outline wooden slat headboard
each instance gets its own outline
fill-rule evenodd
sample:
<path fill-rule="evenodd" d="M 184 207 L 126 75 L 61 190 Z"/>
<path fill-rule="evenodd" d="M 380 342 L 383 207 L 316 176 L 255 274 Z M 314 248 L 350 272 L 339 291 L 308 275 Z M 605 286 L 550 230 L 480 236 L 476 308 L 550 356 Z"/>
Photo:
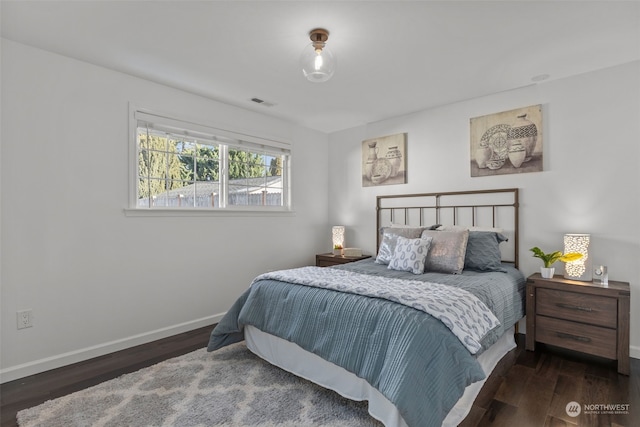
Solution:
<path fill-rule="evenodd" d="M 381 242 L 381 228 L 396 224 L 415 226 L 429 226 L 435 224 L 501 228 L 510 241 L 501 244 L 503 261 L 511 263 L 518 268 L 519 246 L 519 217 L 518 213 L 519 205 L 519 193 L 517 188 L 501 189 L 398 195 L 389 195 L 377 196 L 376 207 L 377 214 L 376 218 L 377 248 Z"/>

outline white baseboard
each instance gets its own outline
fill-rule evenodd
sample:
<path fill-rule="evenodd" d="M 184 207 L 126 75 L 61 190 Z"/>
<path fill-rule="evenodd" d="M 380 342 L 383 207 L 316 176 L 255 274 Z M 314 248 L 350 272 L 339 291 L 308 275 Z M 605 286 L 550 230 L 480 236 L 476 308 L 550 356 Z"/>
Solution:
<path fill-rule="evenodd" d="M 157 340 L 196 329 L 219 322 L 226 313 L 219 314 L 172 326 L 114 341 L 54 356 L 0 370 L 0 384 L 86 360 Z M 640 346 L 630 346 L 630 357 L 640 360 Z M 520 333 L 524 333 L 527 328 L 520 326 Z"/>
<path fill-rule="evenodd" d="M 111 353 L 171 336 L 179 334 L 210 325 L 219 322 L 226 313 L 223 313 L 171 326 L 125 338 L 49 357 L 27 363 L 6 368 L 0 371 L 0 383 L 4 383 L 68 365 Z M 203 348 L 206 344 L 207 343 L 203 343 Z"/>

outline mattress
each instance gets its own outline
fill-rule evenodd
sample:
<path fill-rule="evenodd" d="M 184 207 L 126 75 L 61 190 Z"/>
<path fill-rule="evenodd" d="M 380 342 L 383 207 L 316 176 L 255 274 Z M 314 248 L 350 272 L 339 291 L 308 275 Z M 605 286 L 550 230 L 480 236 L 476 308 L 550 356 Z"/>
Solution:
<path fill-rule="evenodd" d="M 253 326 L 249 325 L 245 327 L 245 338 L 247 347 L 255 354 L 270 363 L 296 375 L 336 392 L 349 399 L 359 401 L 368 400 L 368 412 L 374 418 L 380 421 L 387 427 L 407 427 L 407 424 L 396 407 L 383 395 L 366 381 L 341 367 L 325 360 L 318 356 L 303 349 L 297 345 L 281 338 L 266 333 Z M 486 375 L 485 379 L 476 382 L 466 387 L 463 395 L 449 412 L 442 425 L 446 427 L 454 427 L 461 423 L 468 414 L 474 401 L 487 379 L 498 363 L 507 353 L 516 347 L 514 336 L 514 328 L 511 328 L 491 346 L 478 357 L 478 361 Z"/>

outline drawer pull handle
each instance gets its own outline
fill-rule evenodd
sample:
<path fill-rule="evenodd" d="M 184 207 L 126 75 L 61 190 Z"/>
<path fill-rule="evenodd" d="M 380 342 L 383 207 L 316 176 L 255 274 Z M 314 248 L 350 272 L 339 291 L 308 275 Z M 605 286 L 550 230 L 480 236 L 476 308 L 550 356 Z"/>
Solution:
<path fill-rule="evenodd" d="M 556 303 L 557 306 L 563 308 L 582 311 L 588 312 L 592 312 L 593 311 L 591 307 L 585 307 L 562 303 Z"/>
<path fill-rule="evenodd" d="M 556 335 L 561 338 L 570 339 L 583 342 L 591 342 L 591 339 L 587 337 L 584 337 L 565 333 L 557 332 Z"/>

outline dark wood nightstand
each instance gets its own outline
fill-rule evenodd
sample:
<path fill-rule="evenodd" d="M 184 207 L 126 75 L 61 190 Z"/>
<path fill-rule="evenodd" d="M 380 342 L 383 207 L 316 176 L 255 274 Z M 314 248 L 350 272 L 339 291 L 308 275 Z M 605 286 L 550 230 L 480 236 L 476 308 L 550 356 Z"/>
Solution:
<path fill-rule="evenodd" d="M 332 253 L 326 253 L 322 254 L 316 254 L 316 266 L 320 267 L 324 267 L 336 265 L 344 264 L 361 260 L 366 259 L 371 257 L 370 255 L 354 256 L 356 257 L 350 256 L 335 255 Z"/>
<path fill-rule="evenodd" d="M 629 375 L 630 286 L 628 282 L 609 281 L 608 286 L 585 282 L 565 279 L 560 275 L 546 280 L 536 273 L 527 278 L 526 305 L 527 319 L 526 350 L 535 350 L 535 343 L 539 342 L 582 352 L 618 361 L 618 373 Z"/>

